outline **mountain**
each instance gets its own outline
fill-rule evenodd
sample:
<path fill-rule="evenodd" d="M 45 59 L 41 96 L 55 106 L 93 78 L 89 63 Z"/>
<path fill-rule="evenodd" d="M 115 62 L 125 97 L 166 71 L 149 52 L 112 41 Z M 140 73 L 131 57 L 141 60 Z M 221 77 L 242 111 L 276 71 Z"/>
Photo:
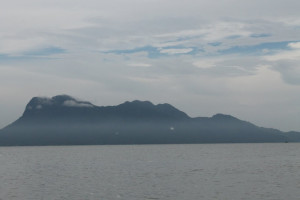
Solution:
<path fill-rule="evenodd" d="M 51 98 L 35 97 L 28 103 L 22 116 L 17 120 L 0 131 L 0 145 L 4 146 L 17 145 L 87 145 L 110 144 L 168 144 L 191 143 L 203 143 L 272 142 L 300 141 L 300 133 L 296 132 L 285 133 L 278 130 L 258 127 L 248 122 L 240 120 L 230 115 L 218 114 L 211 117 L 201 117 L 193 118 L 169 104 L 161 104 L 155 105 L 148 101 L 136 101 L 128 102 L 115 106 L 98 106 L 86 101 L 81 101 L 67 95 L 59 95 Z"/>

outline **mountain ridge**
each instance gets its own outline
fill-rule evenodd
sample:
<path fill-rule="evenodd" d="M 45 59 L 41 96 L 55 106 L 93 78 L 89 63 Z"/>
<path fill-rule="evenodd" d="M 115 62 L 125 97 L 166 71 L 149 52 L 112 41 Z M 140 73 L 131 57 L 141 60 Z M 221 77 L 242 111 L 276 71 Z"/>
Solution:
<path fill-rule="evenodd" d="M 73 145 L 80 144 L 84 145 L 95 144 L 166 144 L 189 143 L 211 143 L 246 142 L 300 142 L 300 133 L 296 132 L 284 132 L 274 129 L 259 127 L 249 122 L 241 120 L 233 116 L 219 113 L 210 117 L 198 117 L 192 118 L 182 111 L 167 103 L 154 105 L 151 101 L 141 101 L 137 100 L 125 102 L 115 106 L 97 106 L 87 101 L 82 101 L 68 95 L 58 95 L 51 98 L 45 97 L 33 97 L 26 106 L 23 115 L 13 123 L 7 126 L 0 131 L 0 145 L 8 146 L 13 145 Z"/>

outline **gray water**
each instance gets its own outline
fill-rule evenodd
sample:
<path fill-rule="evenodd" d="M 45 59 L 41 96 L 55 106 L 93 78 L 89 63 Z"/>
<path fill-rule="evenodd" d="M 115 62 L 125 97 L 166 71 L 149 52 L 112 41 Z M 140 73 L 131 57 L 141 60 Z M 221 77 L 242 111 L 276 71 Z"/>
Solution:
<path fill-rule="evenodd" d="M 300 144 L 207 144 L 185 145 L 144 145 L 112 146 L 70 146 L 48 147 L 0 147 L 0 199 L 5 200 L 59 200 L 63 199 L 72 200 L 135 200 L 148 199 L 179 200 L 216 199 L 220 200 L 251 199 L 280 199 L 291 200 L 300 198 Z"/>

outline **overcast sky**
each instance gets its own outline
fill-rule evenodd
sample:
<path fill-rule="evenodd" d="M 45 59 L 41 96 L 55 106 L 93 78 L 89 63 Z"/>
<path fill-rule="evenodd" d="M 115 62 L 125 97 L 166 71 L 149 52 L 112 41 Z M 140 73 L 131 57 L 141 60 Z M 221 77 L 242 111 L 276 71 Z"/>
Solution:
<path fill-rule="evenodd" d="M 211 116 L 217 113 L 226 113 L 261 126 L 276 128 L 284 131 L 293 130 L 300 131 L 300 0 L 140 0 L 25 0 L 1 0 L 0 13 L 0 127 L 4 127 L 21 116 L 29 100 L 34 96 L 52 96 L 60 94 L 68 94 L 77 98 L 90 101 L 96 105 L 116 105 L 128 100 L 149 100 L 155 103 L 169 103 L 192 116 Z"/>

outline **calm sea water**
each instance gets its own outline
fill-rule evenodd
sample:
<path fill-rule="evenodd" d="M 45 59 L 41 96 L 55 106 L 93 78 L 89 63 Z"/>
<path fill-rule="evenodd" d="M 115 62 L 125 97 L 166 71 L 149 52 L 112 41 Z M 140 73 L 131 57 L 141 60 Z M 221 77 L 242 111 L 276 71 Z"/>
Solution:
<path fill-rule="evenodd" d="M 70 146 L 48 147 L 0 147 L 0 199 L 7 200 L 59 200 L 63 199 L 70 200 L 117 200 L 121 199 L 130 200 L 155 199 L 170 200 L 177 200 L 216 199 L 220 200 L 247 199 L 283 199 L 287 200 L 300 199 L 300 144 L 289 144 L 208 144 L 186 145 L 139 145 L 117 146 Z"/>

